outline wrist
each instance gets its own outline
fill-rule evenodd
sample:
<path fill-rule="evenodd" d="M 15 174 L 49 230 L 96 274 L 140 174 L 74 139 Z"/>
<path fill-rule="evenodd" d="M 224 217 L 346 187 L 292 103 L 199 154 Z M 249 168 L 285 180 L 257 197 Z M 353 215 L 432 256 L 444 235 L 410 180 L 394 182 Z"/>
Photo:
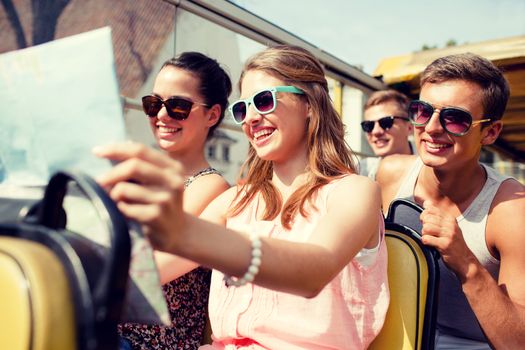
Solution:
<path fill-rule="evenodd" d="M 191 244 L 190 240 L 192 235 L 188 233 L 191 229 L 192 225 L 193 216 L 185 212 L 180 216 L 176 226 L 172 226 L 168 232 L 164 232 L 163 235 L 168 236 L 163 238 L 165 238 L 165 245 L 163 250 L 177 255 L 185 256 L 185 250 L 191 250 L 191 248 L 188 248 Z"/>
<path fill-rule="evenodd" d="M 468 259 L 465 263 L 460 274 L 457 274 L 460 281 L 462 285 L 464 285 L 482 278 L 482 272 L 483 268 L 480 264 L 478 260 L 474 257 L 473 259 Z"/>
<path fill-rule="evenodd" d="M 260 237 L 256 235 L 252 235 L 250 238 L 251 246 L 251 257 L 249 265 L 246 271 L 242 277 L 238 278 L 232 277 L 233 276 L 224 275 L 224 281 L 227 287 L 233 286 L 235 287 L 239 287 L 252 282 L 257 274 L 258 274 L 261 263 L 262 253 L 261 246 L 262 248 L 262 243 Z"/>

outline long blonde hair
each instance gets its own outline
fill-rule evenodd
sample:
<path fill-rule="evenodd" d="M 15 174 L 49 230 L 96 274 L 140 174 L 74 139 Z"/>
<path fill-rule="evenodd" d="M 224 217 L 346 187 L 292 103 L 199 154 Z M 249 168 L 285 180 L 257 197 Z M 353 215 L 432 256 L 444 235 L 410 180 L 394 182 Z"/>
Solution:
<path fill-rule="evenodd" d="M 245 65 L 239 81 L 239 90 L 246 72 L 255 70 L 264 72 L 304 91 L 302 97 L 306 99 L 310 107 L 310 112 L 307 131 L 307 139 L 308 169 L 310 173 L 306 183 L 302 185 L 289 197 L 282 210 L 281 221 L 283 227 L 290 229 L 294 217 L 299 213 L 306 218 L 308 214 L 306 207 L 307 202 L 313 206 L 313 197 L 319 188 L 333 179 L 356 171 L 352 158 L 352 153 L 344 138 L 344 126 L 330 99 L 327 82 L 320 62 L 308 51 L 300 47 L 281 45 L 266 49 L 250 58 Z M 260 191 L 266 206 L 263 216 L 263 220 L 271 220 L 278 216 L 282 206 L 282 197 L 272 183 L 273 163 L 258 157 L 254 149 L 250 144 L 247 159 L 241 168 L 242 184 L 235 198 L 233 206 L 230 210 L 229 215 L 234 216 L 240 213 Z"/>

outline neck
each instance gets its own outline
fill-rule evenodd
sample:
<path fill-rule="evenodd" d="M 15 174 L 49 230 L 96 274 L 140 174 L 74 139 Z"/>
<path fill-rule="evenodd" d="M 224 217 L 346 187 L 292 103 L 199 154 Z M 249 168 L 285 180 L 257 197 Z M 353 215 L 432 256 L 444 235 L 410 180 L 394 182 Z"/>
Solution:
<path fill-rule="evenodd" d="M 287 198 L 290 194 L 303 184 L 304 184 L 308 175 L 306 157 L 301 157 L 282 163 L 273 162 L 273 171 L 272 182 L 282 194 L 283 198 Z"/>
<path fill-rule="evenodd" d="M 412 148 L 409 142 L 407 142 L 403 145 L 405 146 L 398 152 L 396 153 L 402 154 L 409 155 L 413 154 Z"/>
<path fill-rule="evenodd" d="M 486 173 L 480 164 L 477 162 L 474 164 L 468 165 L 452 170 L 441 170 L 430 167 L 424 166 L 419 176 L 416 187 L 415 195 L 421 199 L 430 199 L 435 205 L 450 206 L 456 207 L 459 212 L 458 214 L 467 208 L 481 190 L 486 180 Z"/>
<path fill-rule="evenodd" d="M 184 175 L 188 177 L 193 175 L 199 171 L 206 168 L 210 166 L 204 155 L 204 150 L 186 150 L 179 152 L 172 152 L 168 154 L 171 158 L 180 162 L 183 168 Z"/>

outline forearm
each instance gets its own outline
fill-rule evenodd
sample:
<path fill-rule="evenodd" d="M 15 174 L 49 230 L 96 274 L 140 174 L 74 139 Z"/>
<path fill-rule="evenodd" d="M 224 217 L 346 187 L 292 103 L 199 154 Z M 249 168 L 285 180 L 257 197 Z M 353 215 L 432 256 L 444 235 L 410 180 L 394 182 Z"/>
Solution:
<path fill-rule="evenodd" d="M 198 264 L 191 261 L 172 254 L 166 253 L 167 252 L 154 251 L 154 256 L 157 268 L 159 272 L 160 282 L 161 284 L 165 284 L 185 274 L 198 267 Z"/>
<path fill-rule="evenodd" d="M 262 238 L 262 263 L 254 282 L 265 287 L 308 297 L 314 296 L 337 274 L 341 267 L 341 262 L 337 262 L 329 250 L 319 245 L 298 243 L 268 238 Z M 177 241 L 170 250 L 171 252 L 223 272 L 228 275 L 240 277 L 245 273 L 250 263 L 252 250 L 250 240 L 248 236 L 187 215 L 183 231 L 178 236 Z"/>
<path fill-rule="evenodd" d="M 470 264 L 465 277 L 463 280 L 462 288 L 485 334 L 489 341 L 495 349 L 517 349 L 522 347 L 525 342 L 525 308 L 522 306 L 513 302 L 501 286 L 499 286 L 489 273 L 479 264 Z"/>

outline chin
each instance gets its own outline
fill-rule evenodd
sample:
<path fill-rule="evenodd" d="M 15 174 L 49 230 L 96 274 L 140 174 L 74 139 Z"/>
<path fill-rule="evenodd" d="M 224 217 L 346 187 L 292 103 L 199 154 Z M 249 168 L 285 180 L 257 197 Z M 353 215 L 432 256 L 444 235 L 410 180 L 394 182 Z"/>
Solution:
<path fill-rule="evenodd" d="M 437 169 L 443 168 L 447 166 L 450 162 L 451 161 L 447 158 L 442 156 L 438 156 L 426 153 L 419 155 L 424 165 L 430 167 Z"/>
<path fill-rule="evenodd" d="M 157 145 L 159 148 L 160 149 L 166 152 L 172 152 L 177 151 L 179 147 L 178 146 L 176 143 L 171 142 L 167 142 L 163 140 L 157 140 Z"/>
<path fill-rule="evenodd" d="M 379 157 L 384 157 L 390 154 L 390 150 L 389 149 L 381 148 L 383 149 L 374 150 L 375 155 Z"/>

